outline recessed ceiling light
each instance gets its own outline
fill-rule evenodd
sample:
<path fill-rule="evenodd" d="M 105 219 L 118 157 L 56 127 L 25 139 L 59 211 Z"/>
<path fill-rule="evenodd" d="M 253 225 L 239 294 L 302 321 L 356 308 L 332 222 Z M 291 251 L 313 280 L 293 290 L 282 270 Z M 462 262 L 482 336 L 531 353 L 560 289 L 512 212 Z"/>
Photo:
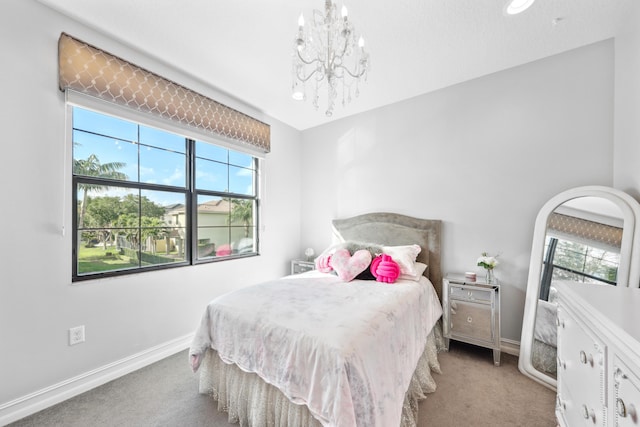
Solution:
<path fill-rule="evenodd" d="M 505 10 L 507 14 L 512 15 L 518 14 L 524 11 L 528 8 L 533 4 L 535 0 L 511 0 L 508 4 Z"/>

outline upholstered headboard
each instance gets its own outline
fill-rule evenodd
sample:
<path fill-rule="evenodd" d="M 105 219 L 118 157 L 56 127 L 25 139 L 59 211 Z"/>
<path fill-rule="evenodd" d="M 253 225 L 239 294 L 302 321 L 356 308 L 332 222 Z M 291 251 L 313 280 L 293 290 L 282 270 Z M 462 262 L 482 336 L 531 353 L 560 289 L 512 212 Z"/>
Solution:
<path fill-rule="evenodd" d="M 425 274 L 431 281 L 440 299 L 442 300 L 441 292 L 442 286 L 441 257 L 441 220 L 420 219 L 393 213 L 369 213 L 345 219 L 336 219 L 332 221 L 333 229 L 336 238 L 341 241 L 355 241 L 375 243 L 391 246 L 418 244 L 422 249 L 416 260 L 426 264 L 428 268 Z"/>

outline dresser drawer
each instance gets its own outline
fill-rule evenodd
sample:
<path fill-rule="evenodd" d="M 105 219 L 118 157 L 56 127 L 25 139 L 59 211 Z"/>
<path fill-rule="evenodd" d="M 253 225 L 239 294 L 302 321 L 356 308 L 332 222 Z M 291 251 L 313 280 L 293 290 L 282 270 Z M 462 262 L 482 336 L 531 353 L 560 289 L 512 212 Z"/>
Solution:
<path fill-rule="evenodd" d="M 450 330 L 452 336 L 460 336 L 482 340 L 489 342 L 494 340 L 492 324 L 492 313 L 490 305 L 482 304 L 460 300 L 452 300 L 450 303 Z"/>
<path fill-rule="evenodd" d="M 614 379 L 614 396 L 611 404 L 614 406 L 615 422 L 614 426 L 640 426 L 640 379 L 634 374 L 634 370 L 625 364 L 617 355 L 614 359 L 613 375 Z M 636 366 L 635 372 L 639 371 Z"/>
<path fill-rule="evenodd" d="M 574 314 L 561 305 L 558 309 L 558 362 L 559 396 L 572 396 L 567 402 L 568 407 L 566 411 L 568 419 L 591 419 L 593 425 L 606 425 L 606 384 L 605 375 L 607 362 L 606 357 L 606 347 L 600 338 L 587 327 L 578 322 Z"/>
<path fill-rule="evenodd" d="M 482 289 L 474 288 L 466 286 L 453 286 L 453 284 L 450 288 L 450 299 L 473 301 L 477 301 L 481 302 L 490 303 L 492 298 L 493 293 L 493 289 Z"/>

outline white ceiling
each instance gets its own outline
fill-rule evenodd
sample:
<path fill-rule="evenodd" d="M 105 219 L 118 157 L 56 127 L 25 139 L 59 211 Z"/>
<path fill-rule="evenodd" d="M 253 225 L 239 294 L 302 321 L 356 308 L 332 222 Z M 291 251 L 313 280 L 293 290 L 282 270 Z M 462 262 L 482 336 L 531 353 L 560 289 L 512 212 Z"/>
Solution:
<path fill-rule="evenodd" d="M 616 35 L 633 0 L 537 0 L 531 8 L 520 15 L 508 16 L 503 13 L 506 0 L 343 0 L 355 29 L 364 36 L 372 64 L 368 80 L 360 89 L 360 96 L 345 107 L 337 104 L 332 120 L 372 109 L 612 37 Z M 37 0 L 116 39 L 175 66 L 189 74 L 279 120 L 301 130 L 329 122 L 324 113 L 322 97 L 320 109 L 316 111 L 309 101 L 294 101 L 291 97 L 291 55 L 298 17 L 303 11 L 308 20 L 312 9 L 323 9 L 324 0 L 189 0 Z"/>

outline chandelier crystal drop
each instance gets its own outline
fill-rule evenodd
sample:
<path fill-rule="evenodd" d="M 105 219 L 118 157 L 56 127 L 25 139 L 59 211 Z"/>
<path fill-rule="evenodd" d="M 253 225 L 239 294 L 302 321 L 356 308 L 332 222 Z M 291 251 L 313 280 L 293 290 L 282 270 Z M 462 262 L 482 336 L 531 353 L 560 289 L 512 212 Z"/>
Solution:
<path fill-rule="evenodd" d="M 344 106 L 352 100 L 352 86 L 356 97 L 359 95 L 359 82 L 366 79 L 370 64 L 369 55 L 364 48 L 364 38 L 358 37 L 348 15 L 347 9 L 344 5 L 339 16 L 333 0 L 325 0 L 325 11 L 314 10 L 310 25 L 305 26 L 305 17 L 301 14 L 298 20 L 298 31 L 294 41 L 292 69 L 292 97 L 296 100 L 306 100 L 307 85 L 312 87 L 314 108 L 319 109 L 320 90 L 326 85 L 327 97 L 326 115 L 330 117 L 333 113 L 336 99 L 341 91 L 341 101 Z"/>

